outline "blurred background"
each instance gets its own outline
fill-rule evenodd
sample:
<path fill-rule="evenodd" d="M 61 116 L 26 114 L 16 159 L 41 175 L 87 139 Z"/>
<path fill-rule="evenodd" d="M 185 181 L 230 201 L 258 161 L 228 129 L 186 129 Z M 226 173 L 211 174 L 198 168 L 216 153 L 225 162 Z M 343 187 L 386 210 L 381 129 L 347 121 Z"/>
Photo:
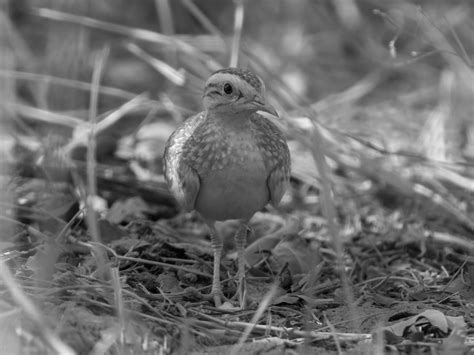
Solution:
<path fill-rule="evenodd" d="M 98 57 L 106 51 L 99 83 L 105 87 L 99 91 L 96 108 L 99 115 L 118 107 L 138 94 L 146 93 L 155 103 L 156 112 L 152 121 L 175 119 L 179 120 L 200 109 L 202 84 L 212 71 L 230 64 L 233 42 L 239 44 L 238 66 L 251 68 L 264 77 L 272 104 L 294 116 L 301 107 L 322 108 L 317 119 L 327 124 L 369 136 L 376 132 L 396 136 L 401 146 L 414 143 L 416 125 L 423 126 L 432 110 L 444 100 L 450 111 L 443 123 L 448 132 L 444 139 L 447 154 L 472 157 L 470 142 L 472 114 L 472 95 L 473 5 L 470 1 L 379 1 L 364 0 L 290 1 L 168 1 L 164 0 L 132 2 L 123 0 L 89 1 L 59 0 L 43 1 L 3 0 L 1 21 L 2 96 L 8 107 L 3 123 L 27 120 L 28 125 L 43 125 L 30 109 L 35 108 L 80 119 L 88 118 L 91 98 L 89 86 Z M 352 88 L 352 92 L 342 107 L 336 96 Z M 44 117 L 49 123 L 46 129 L 51 134 L 51 125 L 64 126 L 68 124 Z M 244 10 L 243 24 L 234 22 L 238 7 Z M 122 123 L 130 129 L 138 128 L 140 119 Z M 54 127 L 64 133 L 65 127 Z"/>
<path fill-rule="evenodd" d="M 163 0 L 132 2 L 122 0 L 90 1 L 56 0 L 44 1 L 2 0 L 0 22 L 1 50 L 0 65 L 4 163 L 25 175 L 35 175 L 38 170 L 52 169 L 49 174 L 65 175 L 60 169 L 86 159 L 89 143 L 90 123 L 100 122 L 94 129 L 95 156 L 100 164 L 119 158 L 117 167 L 130 166 L 138 180 L 163 182 L 161 175 L 161 156 L 167 137 L 180 122 L 201 109 L 202 88 L 207 77 L 215 70 L 231 65 L 249 68 L 261 75 L 266 83 L 268 99 L 280 112 L 282 126 L 291 142 L 295 178 L 316 186 L 318 173 L 314 165 L 314 155 L 297 153 L 314 152 L 312 126 L 320 125 L 333 169 L 345 174 L 353 172 L 410 195 L 403 181 L 408 176 L 412 178 L 414 165 L 424 159 L 465 164 L 474 160 L 473 89 L 472 55 L 474 46 L 473 4 L 469 0 L 443 1 L 385 1 L 365 0 L 223 1 Z M 402 168 L 405 176 L 388 177 L 385 169 L 394 170 Z M 160 194 L 157 199 L 168 198 Z"/>
<path fill-rule="evenodd" d="M 282 210 L 301 219 L 291 233 L 310 238 L 330 239 L 330 233 L 322 232 L 320 190 L 325 190 L 320 155 L 326 156 L 337 215 L 347 242 L 372 233 L 389 239 L 395 234 L 403 240 L 419 241 L 420 235 L 434 235 L 436 240 L 462 249 L 455 263 L 440 265 L 452 272 L 458 269 L 462 252 L 472 251 L 474 178 L 474 2 L 470 0 L 257 0 L 139 0 L 0 0 L 0 196 L 2 207 L 0 250 L 18 251 L 10 266 L 22 266 L 27 258 L 36 280 L 51 280 L 62 249 L 46 247 L 46 253 L 38 255 L 35 248 L 53 238 L 63 248 L 67 227 L 77 236 L 70 222 L 76 223 L 87 196 L 100 195 L 103 200 L 93 202 L 95 212 L 122 226 L 140 216 L 156 220 L 174 217 L 178 211 L 163 181 L 161 159 L 165 142 L 176 126 L 201 108 L 201 95 L 205 81 L 213 71 L 232 65 L 253 70 L 265 80 L 268 100 L 280 113 L 280 124 L 288 139 L 293 159 L 292 185 L 282 204 Z M 195 220 L 179 219 L 169 225 L 206 236 Z M 109 207 L 125 197 L 140 196 L 148 205 L 135 202 L 111 213 Z M 99 226 L 104 243 L 120 238 L 124 232 Z M 351 273 L 352 282 L 365 282 L 367 273 Z M 278 219 L 256 219 L 266 228 Z M 95 216 L 89 217 L 87 226 L 95 225 Z M 26 250 L 30 253 L 22 259 L 17 257 Z M 90 182 L 95 175 L 97 186 Z"/>

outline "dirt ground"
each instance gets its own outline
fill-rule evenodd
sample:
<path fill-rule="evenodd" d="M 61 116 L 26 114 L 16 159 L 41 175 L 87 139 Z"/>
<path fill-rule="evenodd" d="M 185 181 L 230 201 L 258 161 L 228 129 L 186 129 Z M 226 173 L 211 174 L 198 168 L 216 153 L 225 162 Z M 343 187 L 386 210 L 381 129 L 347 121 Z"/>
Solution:
<path fill-rule="evenodd" d="M 24 0 L 0 2 L 0 104 L 1 120 L 0 205 L 0 354 L 474 354 L 474 140 L 473 5 L 469 0 L 400 2 L 366 0 L 193 1 L 128 1 Z M 225 239 L 220 278 L 226 303 L 216 308 L 210 295 L 213 269 L 213 256 L 208 228 L 198 213 L 180 210 L 164 182 L 162 156 L 166 140 L 180 122 L 202 109 L 202 86 L 211 73 L 236 61 L 238 66 L 252 69 L 265 80 L 268 101 L 277 109 L 292 158 L 291 184 L 278 207 L 267 206 L 250 220 L 245 253 L 247 309 L 238 308 L 237 259 L 233 238 L 238 225 L 234 220 L 217 224 L 217 231 Z"/>

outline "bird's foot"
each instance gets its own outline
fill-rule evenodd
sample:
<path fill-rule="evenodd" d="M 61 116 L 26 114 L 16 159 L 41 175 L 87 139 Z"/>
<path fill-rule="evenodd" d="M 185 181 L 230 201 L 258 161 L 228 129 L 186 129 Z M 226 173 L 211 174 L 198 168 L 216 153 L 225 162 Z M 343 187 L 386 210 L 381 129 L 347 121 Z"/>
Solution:
<path fill-rule="evenodd" d="M 243 310 L 247 308 L 247 291 L 245 282 L 241 283 L 243 284 L 238 285 L 239 289 L 238 290 L 239 304 L 241 309 Z"/>
<path fill-rule="evenodd" d="M 242 310 L 247 308 L 247 290 L 246 279 L 244 275 L 242 275 L 239 271 L 237 286 L 237 293 L 240 307 Z"/>
<path fill-rule="evenodd" d="M 222 306 L 222 301 L 223 295 L 221 290 L 220 288 L 218 289 L 214 289 L 211 291 L 211 295 L 214 301 L 214 304 L 216 308 L 218 308 Z"/>

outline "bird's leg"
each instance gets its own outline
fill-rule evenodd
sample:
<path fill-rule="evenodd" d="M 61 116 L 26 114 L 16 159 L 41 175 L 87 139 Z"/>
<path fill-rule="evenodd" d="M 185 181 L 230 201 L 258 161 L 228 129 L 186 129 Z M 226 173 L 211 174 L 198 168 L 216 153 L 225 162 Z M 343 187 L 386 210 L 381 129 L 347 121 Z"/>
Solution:
<path fill-rule="evenodd" d="M 247 221 L 242 221 L 235 235 L 235 244 L 237 249 L 238 263 L 238 295 L 240 307 L 244 310 L 246 307 L 246 293 L 245 270 L 245 263 L 244 252 L 246 243 L 247 235 Z"/>
<path fill-rule="evenodd" d="M 214 222 L 207 222 L 210 232 L 211 240 L 211 244 L 213 251 L 213 280 L 211 294 L 213 297 L 215 306 L 217 307 L 221 306 L 221 302 L 222 292 L 220 280 L 220 264 L 223 244 L 222 240 L 219 236 L 215 227 Z"/>

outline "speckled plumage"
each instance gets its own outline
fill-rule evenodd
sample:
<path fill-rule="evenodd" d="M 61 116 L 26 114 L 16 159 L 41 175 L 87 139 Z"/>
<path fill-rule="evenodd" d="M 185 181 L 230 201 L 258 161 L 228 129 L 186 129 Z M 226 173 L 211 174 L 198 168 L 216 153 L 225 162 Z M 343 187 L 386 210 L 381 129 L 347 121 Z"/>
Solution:
<path fill-rule="evenodd" d="M 260 110 L 274 113 L 273 109 L 264 103 L 264 85 L 262 80 L 250 71 L 233 68 L 229 68 L 215 72 L 206 83 L 204 102 L 206 110 L 186 120 L 170 137 L 165 148 L 164 159 L 165 177 L 172 193 L 182 208 L 187 211 L 195 209 L 201 214 L 210 227 L 215 255 L 213 290 L 214 294 L 221 292 L 219 281 L 219 262 L 222 245 L 215 232 L 214 221 L 237 219 L 245 226 L 254 213 L 260 210 L 269 202 L 275 205 L 279 203 L 288 185 L 290 174 L 290 154 L 285 138 L 276 125 L 256 111 Z M 245 228 L 241 228 L 236 236 L 239 260 L 239 280 L 243 279 L 244 272 L 243 249 L 245 242 Z M 228 93 L 223 89 L 227 85 L 232 85 L 232 90 Z M 216 305 L 220 303 L 220 297 L 215 298 Z"/>
<path fill-rule="evenodd" d="M 268 202 L 277 205 L 281 199 L 288 184 L 290 171 L 290 162 L 289 153 L 286 141 L 276 125 L 262 115 L 253 112 L 247 119 L 247 124 L 243 127 L 229 127 L 217 118 L 208 117 L 207 112 L 202 112 L 185 121 L 183 125 L 175 131 L 168 141 L 165 152 L 165 176 L 172 192 L 181 206 L 187 211 L 195 209 L 195 203 L 198 196 L 200 184 L 210 175 L 217 171 L 234 168 L 243 169 L 242 165 L 253 163 L 260 158 L 264 166 L 268 191 Z M 242 198 L 247 198 L 245 189 L 238 192 Z M 238 219 L 248 217 L 236 215 L 225 219 Z M 251 194 L 254 186 L 249 186 L 248 189 Z M 253 215 L 256 211 L 250 209 L 249 214 Z"/>

